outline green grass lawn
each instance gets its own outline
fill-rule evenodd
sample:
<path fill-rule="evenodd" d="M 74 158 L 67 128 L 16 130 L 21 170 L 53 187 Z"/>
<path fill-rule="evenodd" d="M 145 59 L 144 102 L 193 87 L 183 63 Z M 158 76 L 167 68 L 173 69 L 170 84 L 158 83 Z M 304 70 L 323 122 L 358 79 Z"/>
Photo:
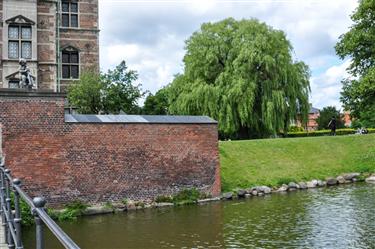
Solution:
<path fill-rule="evenodd" d="M 275 186 L 292 181 L 305 181 L 313 179 L 323 179 L 329 176 L 336 176 L 342 173 L 355 172 L 375 172 L 375 134 L 367 135 L 356 135 L 329 137 L 317 137 L 274 139 L 253 140 L 239 141 L 224 141 L 219 143 L 222 181 L 222 187 L 223 191 L 229 191 L 238 188 L 244 188 L 257 185 L 264 185 Z"/>

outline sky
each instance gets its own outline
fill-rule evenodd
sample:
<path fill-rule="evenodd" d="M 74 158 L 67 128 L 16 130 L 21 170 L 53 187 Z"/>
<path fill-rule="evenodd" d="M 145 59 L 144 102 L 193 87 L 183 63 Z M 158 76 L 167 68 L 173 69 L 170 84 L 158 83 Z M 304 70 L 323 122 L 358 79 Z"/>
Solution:
<path fill-rule="evenodd" d="M 302 60 L 308 65 L 311 71 L 311 92 L 310 101 L 314 107 L 334 106 L 341 108 L 340 100 L 341 80 L 348 76 L 346 69 L 350 63 L 349 59 L 341 60 L 335 53 L 334 47 L 339 36 L 347 31 L 352 24 L 350 16 L 358 5 L 357 0 L 99 0 L 100 24 L 100 50 L 101 70 L 106 71 L 113 68 L 123 60 L 127 62 L 129 68 L 137 71 L 139 75 L 138 83 L 142 83 L 142 89 L 153 93 L 173 80 L 174 75 L 183 72 L 183 62 L 185 41 L 206 22 L 215 22 L 230 17 L 237 19 L 246 19 L 255 18 L 285 32 L 294 49 L 293 55 L 295 60 Z"/>

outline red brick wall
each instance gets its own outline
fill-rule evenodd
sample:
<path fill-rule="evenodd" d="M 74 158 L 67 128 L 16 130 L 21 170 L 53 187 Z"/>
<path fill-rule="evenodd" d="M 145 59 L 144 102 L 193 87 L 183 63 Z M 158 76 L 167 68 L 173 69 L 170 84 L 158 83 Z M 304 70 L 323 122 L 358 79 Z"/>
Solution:
<path fill-rule="evenodd" d="M 220 181 L 217 128 L 217 124 L 141 124 L 64 123 L 64 103 L 63 98 L 52 94 L 48 97 L 19 97 L 9 96 L 5 97 L 0 94 L 0 122 L 3 127 L 3 145 L 7 165 L 12 171 L 13 175 L 22 179 L 26 188 L 32 196 L 41 195 L 45 196 L 50 204 L 61 204 L 78 199 L 93 203 L 120 200 L 124 198 L 139 200 L 151 199 L 157 196 L 174 193 L 184 188 L 195 187 L 208 192 L 215 196 L 220 193 Z"/>
<path fill-rule="evenodd" d="M 320 113 L 309 113 L 308 116 L 308 120 L 306 126 L 304 125 L 306 124 L 302 124 L 300 116 L 298 116 L 296 124 L 298 127 L 302 127 L 306 130 L 309 131 L 313 131 L 318 129 L 318 125 L 317 120 L 320 115 Z"/>
<path fill-rule="evenodd" d="M 309 131 L 317 130 L 318 129 L 318 125 L 317 120 L 319 118 L 320 114 L 318 113 L 310 113 L 308 116 L 309 120 L 308 121 L 307 127 Z"/>

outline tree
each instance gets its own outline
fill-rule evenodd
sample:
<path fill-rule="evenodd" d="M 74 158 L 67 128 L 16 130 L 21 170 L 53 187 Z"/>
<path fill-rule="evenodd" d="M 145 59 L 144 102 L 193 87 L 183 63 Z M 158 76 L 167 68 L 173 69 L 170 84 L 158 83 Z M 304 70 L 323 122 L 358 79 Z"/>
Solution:
<path fill-rule="evenodd" d="M 375 127 L 375 68 L 369 70 L 366 74 L 359 79 L 352 80 L 348 79 L 343 81 L 343 89 L 341 93 L 341 98 L 340 98 L 343 103 L 345 108 L 351 110 L 351 115 L 361 124 L 365 127 Z"/>
<path fill-rule="evenodd" d="M 88 114 L 99 113 L 103 108 L 102 104 L 101 92 L 103 88 L 103 83 L 102 83 L 100 74 L 99 74 L 94 71 L 89 71 L 82 73 L 79 81 L 68 88 L 68 98 L 70 105 L 76 107 L 78 112 L 82 114 Z"/>
<path fill-rule="evenodd" d="M 215 23 L 206 23 L 186 41 L 186 54 L 183 60 L 185 66 L 183 74 L 177 75 L 168 88 L 169 106 L 170 113 L 177 114 L 207 115 L 219 121 L 219 130 L 222 136 L 242 138 L 267 136 L 287 128 L 291 120 L 296 119 L 298 113 L 302 113 L 304 120 L 306 120 L 309 108 L 308 97 L 310 91 L 309 78 L 310 74 L 307 66 L 302 62 L 295 62 L 292 58 L 292 47 L 284 33 L 254 19 L 237 21 L 231 18 Z"/>
<path fill-rule="evenodd" d="M 133 84 L 138 78 L 137 71 L 129 70 L 128 69 L 124 60 L 113 70 L 108 70 L 108 72 L 99 74 L 92 71 L 86 72 L 83 73 L 79 81 L 68 89 L 68 99 L 70 104 L 78 109 L 78 113 L 87 114 L 112 113 L 117 114 L 122 111 L 129 114 L 138 113 L 140 109 L 137 104 L 138 99 L 142 97 L 145 93 L 141 91 L 141 84 L 135 85 Z"/>
<path fill-rule="evenodd" d="M 351 111 L 352 116 L 359 122 L 367 125 L 375 127 L 374 115 L 373 110 L 375 110 L 375 52 L 375 21 L 375 1 L 371 0 L 361 0 L 357 9 L 351 17 L 354 23 L 348 32 L 340 36 L 338 43 L 336 45 L 336 52 L 341 59 L 350 58 L 351 63 L 348 69 L 354 78 L 343 80 L 343 89 L 341 93 L 341 100 L 344 104 L 344 108 Z"/>
<path fill-rule="evenodd" d="M 320 111 L 320 115 L 317 119 L 318 127 L 319 130 L 327 129 L 329 128 L 328 125 L 333 116 L 336 120 L 336 127 L 337 129 L 345 127 L 343 119 L 343 117 L 340 113 L 340 111 L 335 108 L 337 107 L 331 106 L 327 106 L 329 107 L 325 107 Z"/>
<path fill-rule="evenodd" d="M 142 97 L 146 94 L 141 91 L 141 84 L 136 85 L 132 84 L 138 79 L 138 75 L 136 71 L 129 70 L 124 60 L 113 70 L 108 70 L 108 72 L 102 75 L 102 80 L 104 85 L 103 94 L 103 111 L 107 113 L 112 113 L 117 114 L 122 111 L 128 114 L 134 114 L 139 113 L 138 99 Z"/>
<path fill-rule="evenodd" d="M 142 113 L 144 114 L 151 115 L 164 115 L 168 114 L 168 99 L 167 92 L 166 88 L 162 88 L 153 95 L 154 94 L 149 94 L 146 99 L 144 105 L 142 109 Z"/>
<path fill-rule="evenodd" d="M 354 23 L 348 32 L 340 36 L 335 48 L 336 48 L 336 52 L 342 60 L 347 57 L 351 58 L 351 64 L 348 68 L 353 75 L 358 76 L 364 75 L 367 71 L 375 66 L 375 42 L 374 44 L 375 36 L 375 1 L 371 0 L 360 0 L 358 7 L 351 18 Z"/>

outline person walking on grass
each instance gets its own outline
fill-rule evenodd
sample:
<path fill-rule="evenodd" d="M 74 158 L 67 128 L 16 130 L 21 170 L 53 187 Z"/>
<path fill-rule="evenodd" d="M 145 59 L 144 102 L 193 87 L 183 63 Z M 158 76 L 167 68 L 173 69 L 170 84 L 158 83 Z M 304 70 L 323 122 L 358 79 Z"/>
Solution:
<path fill-rule="evenodd" d="M 334 136 L 336 135 L 336 119 L 333 115 L 328 125 L 328 128 L 332 129 L 331 130 L 331 134 L 329 135 Z"/>

